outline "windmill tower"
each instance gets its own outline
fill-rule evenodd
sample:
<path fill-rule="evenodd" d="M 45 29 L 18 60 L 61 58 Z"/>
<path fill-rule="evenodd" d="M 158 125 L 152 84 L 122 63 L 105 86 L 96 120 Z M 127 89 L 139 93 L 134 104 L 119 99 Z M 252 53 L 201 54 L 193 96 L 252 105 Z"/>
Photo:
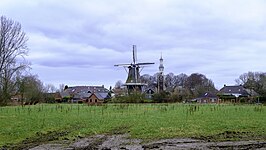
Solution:
<path fill-rule="evenodd" d="M 136 45 L 133 45 L 133 62 L 130 64 L 118 64 L 114 66 L 123 66 L 127 72 L 128 74 L 128 76 L 125 84 L 123 85 L 126 86 L 129 94 L 135 91 L 138 92 L 142 92 L 142 87 L 147 84 L 143 83 L 141 83 L 140 78 L 140 73 L 144 66 L 153 64 L 155 63 L 137 63 Z"/>
<path fill-rule="evenodd" d="M 158 81 L 158 93 L 160 93 L 165 90 L 164 81 L 165 83 L 164 78 L 164 69 L 163 62 L 162 53 L 161 55 L 159 68 L 158 79 L 157 83 Z"/>

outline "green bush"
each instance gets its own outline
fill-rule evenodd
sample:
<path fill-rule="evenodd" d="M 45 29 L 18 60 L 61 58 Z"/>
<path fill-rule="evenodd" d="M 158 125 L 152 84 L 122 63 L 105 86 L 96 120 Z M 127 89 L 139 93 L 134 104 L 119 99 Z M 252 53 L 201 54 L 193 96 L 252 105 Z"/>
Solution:
<path fill-rule="evenodd" d="M 170 93 L 168 92 L 162 91 L 164 92 L 159 93 L 155 93 L 153 96 L 153 101 L 157 103 L 160 103 L 171 102 L 170 95 Z"/>
<path fill-rule="evenodd" d="M 137 92 L 135 92 L 128 95 L 124 96 L 119 96 L 115 98 L 112 100 L 111 101 L 111 102 L 120 103 L 143 103 L 147 100 L 145 100 L 145 95 Z"/>

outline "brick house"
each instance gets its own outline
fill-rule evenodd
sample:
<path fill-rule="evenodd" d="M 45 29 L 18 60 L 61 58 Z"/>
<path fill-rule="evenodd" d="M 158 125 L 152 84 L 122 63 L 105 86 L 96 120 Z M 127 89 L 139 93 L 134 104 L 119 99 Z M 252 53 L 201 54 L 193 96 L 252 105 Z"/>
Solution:
<path fill-rule="evenodd" d="M 85 101 L 86 103 L 91 104 L 100 103 L 104 103 L 106 99 L 106 97 L 109 97 L 105 94 L 101 93 L 94 93 L 90 94 L 90 95 Z"/>
<path fill-rule="evenodd" d="M 196 99 L 198 103 L 218 103 L 219 101 L 219 97 L 212 93 L 208 92 L 205 93 L 200 97 Z"/>
<path fill-rule="evenodd" d="M 68 94 L 70 98 L 69 102 L 76 103 L 84 103 L 82 102 L 91 103 L 102 103 L 106 100 L 110 98 L 109 90 L 105 88 L 103 87 L 105 86 L 72 86 L 74 87 L 69 87 L 64 90 L 64 93 L 68 93 Z"/>

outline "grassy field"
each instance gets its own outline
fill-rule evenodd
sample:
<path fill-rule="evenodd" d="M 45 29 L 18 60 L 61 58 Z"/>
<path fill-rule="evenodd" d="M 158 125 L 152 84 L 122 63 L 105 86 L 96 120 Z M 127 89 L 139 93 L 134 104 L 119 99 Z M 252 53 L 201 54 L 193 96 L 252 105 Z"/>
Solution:
<path fill-rule="evenodd" d="M 41 105 L 30 106 L 0 107 L 0 147 L 4 145 L 18 143 L 26 139 L 30 139 L 35 137 L 53 133 L 57 134 L 59 139 L 73 139 L 90 135 L 105 133 L 113 134 L 122 132 L 126 132 L 130 134 L 132 138 L 139 138 L 147 140 L 155 139 L 179 137 L 212 138 L 219 140 L 227 139 L 232 140 L 239 138 L 243 138 L 246 136 L 266 140 L 266 106 L 258 105 L 205 105 L 173 104 L 110 104 L 99 106 L 89 106 L 82 104 L 39 104 Z M 236 134 L 241 136 L 230 136 Z"/>

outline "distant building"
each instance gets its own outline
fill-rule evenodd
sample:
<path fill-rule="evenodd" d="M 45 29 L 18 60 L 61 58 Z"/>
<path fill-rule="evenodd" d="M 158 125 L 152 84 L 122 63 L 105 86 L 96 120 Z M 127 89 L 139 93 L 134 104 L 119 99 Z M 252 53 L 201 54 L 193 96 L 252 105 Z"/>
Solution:
<path fill-rule="evenodd" d="M 219 97 L 215 94 L 208 92 L 204 93 L 204 94 L 195 100 L 199 103 L 218 103 L 219 101 Z"/>
<path fill-rule="evenodd" d="M 146 87 L 145 92 L 145 97 L 148 99 L 152 99 L 154 94 L 156 91 L 155 86 L 151 85 L 152 86 Z"/>
<path fill-rule="evenodd" d="M 223 102 L 239 102 L 244 99 L 246 102 L 247 100 L 250 95 L 247 91 L 242 85 L 232 86 L 228 86 L 224 85 L 224 87 L 220 89 L 220 90 L 217 95 Z"/>
<path fill-rule="evenodd" d="M 100 103 L 104 103 L 104 102 L 106 99 L 106 95 L 101 93 L 102 94 L 98 93 L 92 93 L 85 101 L 86 103 L 91 104 Z"/>
<path fill-rule="evenodd" d="M 110 98 L 111 98 L 110 93 L 109 95 L 109 90 L 107 89 L 103 86 L 75 86 L 71 87 L 67 87 L 64 91 L 60 93 L 63 100 L 64 98 L 67 99 L 68 99 L 69 102 L 77 103 L 81 103 L 85 102 L 90 103 L 101 103 Z"/>

